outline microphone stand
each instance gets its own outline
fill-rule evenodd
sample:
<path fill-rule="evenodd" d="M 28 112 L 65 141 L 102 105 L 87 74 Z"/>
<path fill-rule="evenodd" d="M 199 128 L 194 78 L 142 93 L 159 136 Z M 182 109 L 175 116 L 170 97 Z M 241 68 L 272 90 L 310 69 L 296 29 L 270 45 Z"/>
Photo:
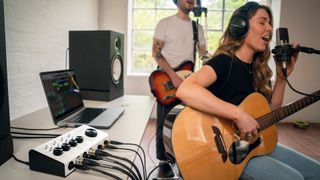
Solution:
<path fill-rule="evenodd" d="M 207 39 L 208 35 L 207 32 L 208 34 L 207 27 L 207 8 L 199 6 L 198 6 L 193 9 L 194 17 L 196 17 L 196 23 L 198 28 L 199 22 L 199 18 L 201 18 L 203 12 L 205 16 L 205 29 L 204 27 L 205 35 L 205 42 L 206 40 L 205 44 L 207 45 Z M 196 56 L 195 63 L 196 61 L 195 70 L 201 69 L 200 68 L 202 64 L 200 63 L 201 61 L 199 60 L 203 58 L 202 57 L 198 58 L 198 56 Z M 196 46 L 197 50 L 197 51 L 200 56 L 198 45 L 197 48 Z M 205 56 L 204 54 L 203 56 Z"/>

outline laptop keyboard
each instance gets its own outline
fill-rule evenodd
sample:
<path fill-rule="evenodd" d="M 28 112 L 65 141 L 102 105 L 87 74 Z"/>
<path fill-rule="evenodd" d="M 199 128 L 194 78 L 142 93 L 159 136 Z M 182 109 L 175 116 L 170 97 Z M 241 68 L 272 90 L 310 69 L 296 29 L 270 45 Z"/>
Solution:
<path fill-rule="evenodd" d="M 84 110 L 80 112 L 74 117 L 69 120 L 72 122 L 85 123 L 89 123 L 91 121 L 100 114 L 107 109 L 97 108 L 85 108 Z"/>

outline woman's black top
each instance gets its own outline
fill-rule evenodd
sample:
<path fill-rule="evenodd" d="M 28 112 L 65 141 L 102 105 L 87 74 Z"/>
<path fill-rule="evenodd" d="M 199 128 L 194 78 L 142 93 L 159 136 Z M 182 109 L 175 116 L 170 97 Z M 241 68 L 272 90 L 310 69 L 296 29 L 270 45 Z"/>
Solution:
<path fill-rule="evenodd" d="M 253 69 L 252 63 L 250 64 L 244 62 L 237 58 L 236 56 L 232 57 L 222 54 L 221 54 L 214 57 L 205 64 L 213 68 L 217 76 L 217 80 L 207 88 L 209 91 L 221 99 L 236 105 L 239 105 L 243 101 L 245 97 L 254 92 L 253 84 L 252 67 Z"/>

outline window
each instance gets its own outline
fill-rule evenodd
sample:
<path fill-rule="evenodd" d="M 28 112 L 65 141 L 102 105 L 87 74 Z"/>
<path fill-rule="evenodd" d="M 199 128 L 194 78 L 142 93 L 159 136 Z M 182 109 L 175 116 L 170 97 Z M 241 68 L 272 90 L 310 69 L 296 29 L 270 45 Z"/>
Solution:
<path fill-rule="evenodd" d="M 148 75 L 155 69 L 157 65 L 152 57 L 152 45 L 154 30 L 158 21 L 163 18 L 174 14 L 177 12 L 177 8 L 172 0 L 129 0 L 128 35 L 128 75 Z M 230 18 L 234 10 L 247 2 L 249 0 L 202 0 L 202 6 L 208 8 L 207 18 L 204 17 L 204 12 L 198 20 L 205 30 L 205 35 L 207 40 L 208 52 L 214 52 L 218 45 L 219 40 L 221 37 L 225 28 L 228 24 Z M 267 4 L 268 0 L 255 0 L 262 4 Z M 191 12 L 190 16 L 193 20 L 197 20 Z"/>

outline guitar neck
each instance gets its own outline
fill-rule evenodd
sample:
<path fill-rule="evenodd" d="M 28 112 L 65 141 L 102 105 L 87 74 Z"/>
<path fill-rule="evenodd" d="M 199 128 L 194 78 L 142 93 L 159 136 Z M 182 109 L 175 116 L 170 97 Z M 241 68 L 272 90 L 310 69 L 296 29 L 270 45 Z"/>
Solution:
<path fill-rule="evenodd" d="M 316 102 L 320 99 L 320 90 L 319 90 L 315 92 L 310 96 L 306 96 L 303 98 L 299 100 L 287 105 L 280 108 L 261 117 L 258 119 L 257 120 L 259 124 L 259 131 L 261 131 L 273 125 L 287 117 L 296 112 Z"/>

